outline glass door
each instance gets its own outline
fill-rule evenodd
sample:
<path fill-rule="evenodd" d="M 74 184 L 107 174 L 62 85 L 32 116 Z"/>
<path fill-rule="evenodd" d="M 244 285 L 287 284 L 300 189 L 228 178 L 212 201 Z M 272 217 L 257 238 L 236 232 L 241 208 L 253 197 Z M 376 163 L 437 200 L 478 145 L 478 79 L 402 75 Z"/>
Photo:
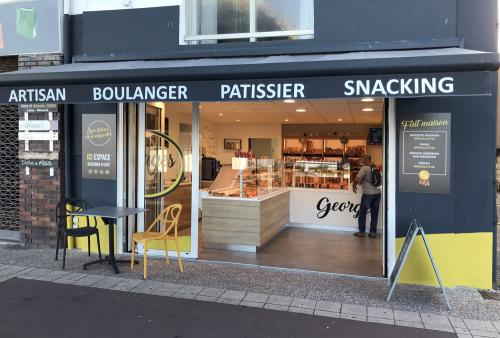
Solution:
<path fill-rule="evenodd" d="M 155 102 L 146 104 L 128 104 L 126 120 L 124 130 L 126 141 L 125 175 L 124 180 L 125 206 L 143 208 L 148 210 L 134 220 L 129 220 L 126 225 L 127 238 L 124 250 L 130 252 L 132 232 L 145 232 L 161 212 L 171 204 L 180 204 L 182 209 L 178 227 L 178 240 L 181 257 L 193 258 L 191 225 L 192 209 L 192 138 L 191 115 L 169 112 L 168 103 Z M 163 241 L 151 243 L 148 247 L 148 254 L 161 256 L 165 256 Z M 176 256 L 175 241 L 168 241 L 169 256 Z M 152 231 L 164 231 L 164 225 L 161 221 L 153 225 Z M 143 247 L 139 244 L 138 249 L 139 253 L 143 253 Z"/>

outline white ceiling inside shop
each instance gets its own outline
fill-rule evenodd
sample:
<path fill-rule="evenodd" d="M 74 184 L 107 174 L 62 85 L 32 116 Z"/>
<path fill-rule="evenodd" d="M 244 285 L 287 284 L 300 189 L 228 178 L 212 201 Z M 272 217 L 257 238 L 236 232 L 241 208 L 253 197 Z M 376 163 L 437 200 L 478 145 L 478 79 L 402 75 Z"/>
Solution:
<path fill-rule="evenodd" d="M 282 101 L 254 102 L 201 102 L 201 118 L 217 123 L 259 123 L 263 124 L 278 123 L 290 123 L 319 124 L 323 123 L 334 124 L 382 124 L 384 102 L 381 98 L 370 102 L 363 102 L 359 100 L 298 100 L 293 103 L 286 103 Z M 166 103 L 167 112 L 184 113 L 191 114 L 191 103 Z"/>

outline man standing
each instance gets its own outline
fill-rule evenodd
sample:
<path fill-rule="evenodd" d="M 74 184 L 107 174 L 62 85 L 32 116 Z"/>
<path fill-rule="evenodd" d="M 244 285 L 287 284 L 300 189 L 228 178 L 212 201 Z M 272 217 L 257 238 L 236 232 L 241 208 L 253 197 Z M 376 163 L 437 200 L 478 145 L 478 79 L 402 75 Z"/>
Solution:
<path fill-rule="evenodd" d="M 353 182 L 353 192 L 357 193 L 357 186 L 361 184 L 363 192 L 360 205 L 360 210 L 358 220 L 359 232 L 354 233 L 354 236 L 359 237 L 365 237 L 366 225 L 366 216 L 369 209 L 371 215 L 370 230 L 369 238 L 376 238 L 378 214 L 381 197 L 381 191 L 379 187 L 381 183 L 379 170 L 371 161 L 371 156 L 366 154 L 361 157 L 362 167 Z"/>

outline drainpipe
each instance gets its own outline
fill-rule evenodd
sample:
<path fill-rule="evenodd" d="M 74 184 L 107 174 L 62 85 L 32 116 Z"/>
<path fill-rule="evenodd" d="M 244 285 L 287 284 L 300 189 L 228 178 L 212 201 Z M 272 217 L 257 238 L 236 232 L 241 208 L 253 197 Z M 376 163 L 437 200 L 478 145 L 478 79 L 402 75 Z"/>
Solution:
<path fill-rule="evenodd" d="M 70 132 L 71 124 L 71 110 L 69 105 L 65 104 L 63 107 L 64 135 L 64 174 L 65 197 L 72 197 L 71 181 L 72 165 L 71 157 L 72 153 L 71 148 Z M 63 18 L 63 34 L 62 39 L 63 63 L 66 64 L 71 63 L 72 56 L 71 58 L 70 19 L 70 14 L 65 14 Z"/>

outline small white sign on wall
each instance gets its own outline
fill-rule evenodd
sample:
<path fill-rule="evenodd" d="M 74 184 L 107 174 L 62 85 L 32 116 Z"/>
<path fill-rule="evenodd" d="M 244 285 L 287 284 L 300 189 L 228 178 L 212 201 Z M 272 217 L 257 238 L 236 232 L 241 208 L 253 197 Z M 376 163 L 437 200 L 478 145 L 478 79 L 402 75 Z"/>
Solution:
<path fill-rule="evenodd" d="M 32 141 L 57 141 L 58 139 L 58 133 L 56 132 L 19 132 L 19 140 Z"/>

